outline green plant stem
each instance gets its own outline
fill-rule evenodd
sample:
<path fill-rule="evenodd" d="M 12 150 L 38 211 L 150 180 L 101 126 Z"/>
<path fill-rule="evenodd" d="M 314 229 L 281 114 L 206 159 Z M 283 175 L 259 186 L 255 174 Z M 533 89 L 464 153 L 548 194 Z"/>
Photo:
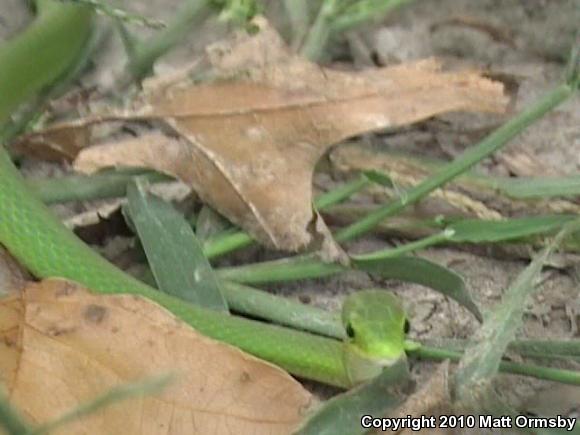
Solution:
<path fill-rule="evenodd" d="M 580 385 L 580 372 L 532 365 L 501 361 L 498 369 L 503 372 L 533 377 L 541 379 L 574 385 Z M 455 362 L 459 362 L 463 356 L 463 353 L 451 350 L 426 346 L 423 345 L 416 349 L 408 351 L 410 357 L 428 360 L 449 360 Z"/>
<path fill-rule="evenodd" d="M 393 10 L 411 1 L 412 0 L 383 0 L 382 4 L 359 11 L 357 11 L 351 14 L 348 8 L 344 11 L 336 18 L 332 24 L 332 32 L 344 32 L 361 25 L 370 21 L 378 21 L 384 18 Z"/>
<path fill-rule="evenodd" d="M 580 340 L 547 340 L 528 339 L 524 340 L 514 340 L 508 346 L 508 351 L 514 352 L 523 357 L 539 358 L 544 359 L 575 359 L 580 361 Z M 455 352 L 463 352 L 469 344 L 469 340 L 453 339 L 435 339 L 431 340 L 425 340 L 421 342 L 426 346 L 448 349 Z"/>
<path fill-rule="evenodd" d="M 291 29 L 291 46 L 295 49 L 299 47 L 308 31 L 309 20 L 309 15 L 308 0 L 284 0 L 284 6 L 287 13 Z"/>
<path fill-rule="evenodd" d="M 332 21 L 335 16 L 341 0 L 323 0 L 316 18 L 312 26 L 309 31 L 305 41 L 300 50 L 300 54 L 313 61 L 319 60 L 330 37 L 331 33 Z"/>
<path fill-rule="evenodd" d="M 443 231 L 403 245 L 395 248 L 390 248 L 373 252 L 373 253 L 361 255 L 352 255 L 351 258 L 355 261 L 367 261 L 380 260 L 399 256 L 442 243 L 444 243 L 450 239 L 453 234 L 453 231 Z"/>
<path fill-rule="evenodd" d="M 475 402 L 480 399 L 481 393 L 489 387 L 492 377 L 496 374 L 504 354 L 509 344 L 514 338 L 517 329 L 521 324 L 526 300 L 536 289 L 534 282 L 538 277 L 545 263 L 553 251 L 558 248 L 563 239 L 580 225 L 580 220 L 569 222 L 545 249 L 533 259 L 506 291 L 501 301 L 486 318 L 484 322 L 470 342 L 458 368 L 453 377 L 454 391 L 458 398 L 468 403 Z M 580 373 L 578 375 L 580 381 Z"/>
<path fill-rule="evenodd" d="M 125 196 L 127 184 L 136 176 L 142 177 L 152 183 L 168 181 L 172 178 L 156 172 L 140 170 L 126 171 L 113 171 L 89 176 L 77 175 L 64 176 L 59 178 L 41 179 L 27 179 L 27 183 L 35 192 L 42 201 L 48 204 L 61 203 L 72 201 L 81 201 L 112 198 Z"/>
<path fill-rule="evenodd" d="M 404 196 L 394 202 L 379 209 L 338 232 L 335 238 L 339 241 L 347 241 L 360 236 L 370 231 L 383 220 L 400 212 L 409 205 L 419 201 L 444 184 L 466 171 L 477 163 L 500 149 L 512 139 L 527 127 L 573 95 L 575 90 L 568 84 L 562 84 L 541 99 L 534 105 L 500 127 L 475 146 L 466 151 L 454 161 L 446 165 L 443 169 L 416 186 L 408 190 Z"/>
<path fill-rule="evenodd" d="M 318 278 L 330 276 L 347 270 L 349 269 L 338 264 L 328 263 L 318 260 L 316 256 L 312 255 L 305 255 L 285 259 L 270 261 L 242 266 L 216 269 L 216 271 L 221 279 L 240 283 L 251 284 L 291 281 L 301 279 Z"/>
<path fill-rule="evenodd" d="M 202 23 L 213 12 L 213 7 L 210 0 L 185 0 L 181 8 L 163 30 L 158 31 L 155 35 L 146 41 L 140 42 L 134 42 L 131 57 L 126 69 L 129 76 L 123 82 L 123 86 L 134 80 L 141 80 L 151 73 L 156 60 L 177 44 L 189 31 Z"/>

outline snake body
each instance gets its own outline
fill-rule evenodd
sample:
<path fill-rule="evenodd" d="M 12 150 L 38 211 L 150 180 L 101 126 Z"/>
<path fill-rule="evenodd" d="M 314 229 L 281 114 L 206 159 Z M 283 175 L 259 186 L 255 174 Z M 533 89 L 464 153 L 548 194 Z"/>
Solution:
<path fill-rule="evenodd" d="M 68 230 L 29 189 L 4 147 L 0 143 L 0 243 L 33 274 L 38 278 L 58 277 L 75 281 L 93 291 L 106 294 L 134 294 L 148 298 L 162 306 L 201 333 L 234 346 L 282 367 L 294 375 L 341 387 L 349 387 L 375 374 L 376 370 L 372 363 L 376 358 L 380 365 L 404 355 L 403 345 L 404 335 L 403 331 L 404 313 L 387 299 L 372 293 L 370 305 L 386 304 L 386 311 L 372 314 L 375 318 L 365 322 L 365 316 L 356 316 L 357 308 L 353 308 L 344 316 L 347 322 L 352 319 L 358 336 L 344 342 L 274 325 L 225 314 L 188 303 L 152 288 L 117 268 L 99 255 Z M 90 33 L 92 14 L 91 8 L 48 0 L 38 0 L 39 16 L 22 34 L 0 48 L 0 128 L 18 105 L 54 82 L 56 78 L 63 75 L 77 57 Z M 354 376 L 349 366 L 349 356 L 357 352 L 357 365 L 362 355 L 366 367 Z M 381 326 L 393 327 L 395 332 L 384 337 L 375 335 L 377 322 Z M 368 344 L 377 340 L 381 343 L 368 352 L 359 343 Z M 371 363 L 371 370 L 367 372 L 367 355 Z"/>
<path fill-rule="evenodd" d="M 48 208 L 33 196 L 4 149 L 0 146 L 0 242 L 26 267 L 37 277 L 62 277 L 79 283 L 96 292 L 112 294 L 116 293 L 137 294 L 148 298 L 163 306 L 202 334 L 230 344 L 282 367 L 295 375 L 342 387 L 348 387 L 351 383 L 344 368 L 342 342 L 302 332 L 224 314 L 198 307 L 156 290 L 128 275 L 107 261 L 80 240 L 57 219 Z"/>

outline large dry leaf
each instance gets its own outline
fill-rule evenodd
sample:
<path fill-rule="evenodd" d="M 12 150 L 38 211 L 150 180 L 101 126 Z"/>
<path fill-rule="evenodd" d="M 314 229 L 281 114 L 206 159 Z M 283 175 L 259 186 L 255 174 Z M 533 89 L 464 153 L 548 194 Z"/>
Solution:
<path fill-rule="evenodd" d="M 123 401 L 62 428 L 57 434 L 230 434 L 287 434 L 293 429 L 313 402 L 312 396 L 282 370 L 231 347 L 202 336 L 158 306 L 144 299 L 127 295 L 111 296 L 95 295 L 69 282 L 61 280 L 47 280 L 27 287 L 22 299 L 10 298 L 1 305 L 3 336 L 12 338 L 11 347 L 5 343 L 1 348 L 2 373 L 12 402 L 30 419 L 37 422 L 46 422 L 103 393 L 113 387 L 149 377 L 170 373 L 178 375 L 176 381 L 157 395 Z M 14 330 L 19 330 L 19 342 L 14 344 Z"/>
<path fill-rule="evenodd" d="M 163 119 L 178 133 L 180 139 L 166 139 L 156 135 L 147 138 L 108 144 L 85 150 L 77 159 L 75 167 L 84 172 L 111 165 L 144 165 L 176 176 L 191 184 L 203 199 L 262 242 L 275 248 L 294 251 L 304 248 L 323 237 L 328 248 L 327 257 L 339 255 L 320 217 L 316 222 L 312 207 L 311 177 L 316 163 L 329 146 L 353 135 L 409 124 L 445 112 L 463 110 L 499 112 L 506 105 L 501 86 L 472 72 L 441 72 L 436 62 L 429 61 L 359 72 L 346 72 L 324 68 L 291 54 L 278 35 L 262 20 L 258 20 L 261 30 L 256 36 L 240 34 L 232 41 L 212 47 L 207 52 L 215 82 L 198 85 L 180 83 L 155 89 L 144 95 L 135 111 L 122 117 Z"/>

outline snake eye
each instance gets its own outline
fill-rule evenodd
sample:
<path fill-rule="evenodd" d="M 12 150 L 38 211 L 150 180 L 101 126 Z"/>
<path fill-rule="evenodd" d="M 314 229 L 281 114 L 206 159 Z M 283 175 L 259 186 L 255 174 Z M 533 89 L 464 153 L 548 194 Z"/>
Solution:
<path fill-rule="evenodd" d="M 350 322 L 346 326 L 346 333 L 349 338 L 354 338 L 355 334 L 355 332 Z"/>
<path fill-rule="evenodd" d="M 404 326 L 404 333 L 407 334 L 409 333 L 410 329 L 410 323 L 406 318 Z"/>

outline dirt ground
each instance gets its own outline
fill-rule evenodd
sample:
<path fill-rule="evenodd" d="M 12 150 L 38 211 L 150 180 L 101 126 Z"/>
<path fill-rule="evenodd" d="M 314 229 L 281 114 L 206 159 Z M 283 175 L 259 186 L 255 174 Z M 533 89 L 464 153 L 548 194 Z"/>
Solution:
<path fill-rule="evenodd" d="M 433 56 L 441 58 L 449 68 L 480 68 L 501 79 L 514 91 L 513 112 L 526 107 L 560 80 L 564 72 L 565 60 L 580 20 L 580 5 L 577 0 L 425 0 L 413 2 L 390 16 L 387 20 L 336 41 L 330 51 L 342 64 L 346 62 L 357 68 L 374 63 L 386 65 Z M 352 273 L 336 278 L 302 282 L 276 287 L 275 291 L 328 308 L 337 309 L 344 295 L 353 290 L 373 286 L 387 286 L 395 290 L 405 301 L 411 321 L 411 336 L 420 337 L 468 338 L 479 325 L 468 313 L 454 302 L 420 286 L 390 282 L 379 282 L 362 273 Z M 516 139 L 502 152 L 482 164 L 479 170 L 498 175 L 538 175 L 537 167 L 547 174 L 577 174 L 580 170 L 580 99 L 576 98 L 555 110 Z M 580 338 L 580 291 L 578 270 L 548 268 L 542 273 L 541 288 L 528 303 L 520 336 L 539 338 Z M 403 132 L 376 139 L 384 146 L 450 159 L 454 157 L 501 121 L 502 117 L 458 114 L 442 117 L 447 128 L 441 129 L 441 123 L 427 122 Z M 470 290 L 483 308 L 492 308 L 501 298 L 502 293 L 527 264 L 523 259 L 498 258 L 481 250 L 459 249 L 433 249 L 421 254 L 464 275 Z M 515 405 L 546 414 L 580 412 L 580 389 L 511 376 L 500 379 L 500 390 Z M 164 58 L 156 68 L 160 73 L 191 62 L 206 43 L 216 40 L 227 31 L 211 22 L 192 32 L 191 39 Z M 118 39 L 106 41 L 107 50 L 96 62 L 85 81 L 107 86 L 122 66 L 123 55 Z M 7 37 L 25 24 L 29 17 L 20 0 L 3 0 L 0 4 L 0 39 Z M 167 19 L 175 9 L 168 4 L 180 3 L 175 0 L 127 0 L 124 6 L 144 15 Z M 271 253 L 258 249 L 247 249 L 221 264 L 253 262 L 271 257 Z M 367 250 L 391 245 L 394 241 L 378 237 L 366 237 L 352 245 L 352 249 Z M 419 382 L 433 372 L 433 364 L 415 364 L 413 368 Z M 268 13 L 278 25 L 283 25 L 277 2 L 271 0 Z M 70 216 L 92 205 L 86 204 L 68 211 Z M 324 388 L 312 386 L 319 394 L 326 395 Z"/>

